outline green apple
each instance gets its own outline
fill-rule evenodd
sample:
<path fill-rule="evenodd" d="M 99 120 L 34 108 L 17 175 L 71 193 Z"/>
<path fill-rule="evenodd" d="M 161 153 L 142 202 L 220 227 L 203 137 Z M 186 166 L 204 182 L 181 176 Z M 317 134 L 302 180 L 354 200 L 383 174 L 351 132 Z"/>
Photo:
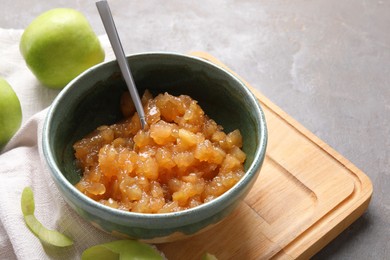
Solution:
<path fill-rule="evenodd" d="M 15 133 L 19 129 L 22 119 L 22 112 L 20 102 L 16 94 L 12 88 L 5 79 L 0 78 L 0 150 L 4 146 Z"/>
<path fill-rule="evenodd" d="M 202 260 L 218 260 L 216 256 L 209 253 L 205 253 L 202 257 Z"/>
<path fill-rule="evenodd" d="M 104 60 L 105 54 L 98 38 L 84 15 L 74 9 L 64 8 L 56 8 L 48 11 L 35 18 L 25 30 L 21 38 L 20 45 L 20 51 L 25 60 L 27 65 L 40 82 L 44 85 L 51 88 L 61 89 L 74 78 L 82 72 L 92 66 Z"/>

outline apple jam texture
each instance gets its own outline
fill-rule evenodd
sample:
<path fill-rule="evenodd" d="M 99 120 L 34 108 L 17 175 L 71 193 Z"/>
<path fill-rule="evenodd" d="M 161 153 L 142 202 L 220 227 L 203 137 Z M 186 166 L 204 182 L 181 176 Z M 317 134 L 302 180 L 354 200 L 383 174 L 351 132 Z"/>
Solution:
<path fill-rule="evenodd" d="M 237 183 L 244 174 L 243 164 L 247 155 L 241 150 L 242 144 L 242 137 L 238 129 L 227 134 L 223 132 L 223 128 L 207 116 L 197 102 L 188 96 L 182 95 L 177 97 L 166 93 L 157 95 L 155 98 L 146 90 L 142 99 L 148 125 L 145 130 L 141 130 L 140 122 L 129 94 L 125 92 L 121 99 L 121 109 L 126 119 L 109 126 L 100 126 L 96 130 L 74 144 L 75 154 L 78 163 L 83 171 L 83 176 L 76 186 L 81 192 L 104 205 L 128 211 L 144 213 L 164 213 L 178 211 L 194 207 L 209 201 L 221 195 Z"/>

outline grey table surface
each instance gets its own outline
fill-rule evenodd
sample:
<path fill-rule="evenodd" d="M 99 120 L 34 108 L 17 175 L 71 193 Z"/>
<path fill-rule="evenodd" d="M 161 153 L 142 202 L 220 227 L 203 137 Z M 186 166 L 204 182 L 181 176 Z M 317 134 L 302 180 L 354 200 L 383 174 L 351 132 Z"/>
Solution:
<path fill-rule="evenodd" d="M 146 1 L 110 0 L 110 4 L 126 54 L 149 51 L 171 51 L 185 53 L 192 50 L 206 51 L 220 59 L 276 104 L 367 174 L 373 182 L 374 192 L 368 211 L 314 257 L 314 259 L 390 259 L 390 198 L 388 191 L 390 184 L 390 0 L 343 0 L 299 0 L 293 1 L 281 0 L 267 1 L 263 0 L 165 1 L 150 0 Z M 70 0 L 32 1 L 18 0 L 2 0 L 0 11 L 0 28 L 24 29 L 37 15 L 51 8 L 62 7 L 75 8 L 85 14 L 97 34 L 105 34 L 94 1 Z"/>

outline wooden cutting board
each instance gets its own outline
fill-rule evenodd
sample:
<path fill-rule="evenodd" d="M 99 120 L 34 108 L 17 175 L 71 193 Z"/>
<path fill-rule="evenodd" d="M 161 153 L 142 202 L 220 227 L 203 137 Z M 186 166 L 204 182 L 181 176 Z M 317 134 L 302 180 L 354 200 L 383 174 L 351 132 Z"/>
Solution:
<path fill-rule="evenodd" d="M 229 217 L 215 227 L 205 232 L 185 240 L 159 245 L 159 249 L 164 252 L 167 258 L 171 260 L 180 259 L 199 259 L 206 252 L 216 255 L 220 259 L 308 259 L 332 240 L 361 215 L 367 208 L 373 191 L 371 182 L 367 176 L 351 163 L 306 129 L 241 78 L 241 79 L 259 99 L 266 116 L 269 136 L 266 157 L 261 171 L 257 181 L 245 199 Z M 192 55 L 208 60 L 228 70 L 238 76 L 213 56 L 203 52 L 193 52 Z"/>

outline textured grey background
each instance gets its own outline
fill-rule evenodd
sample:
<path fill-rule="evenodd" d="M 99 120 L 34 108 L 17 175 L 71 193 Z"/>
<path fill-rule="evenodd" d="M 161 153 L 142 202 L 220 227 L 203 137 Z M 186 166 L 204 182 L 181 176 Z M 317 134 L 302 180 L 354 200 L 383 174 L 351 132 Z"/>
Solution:
<path fill-rule="evenodd" d="M 370 177 L 374 186 L 373 199 L 366 213 L 337 238 L 313 258 L 318 259 L 390 259 L 390 197 L 388 193 L 390 182 L 390 1 L 339 0 L 279 0 L 269 1 L 263 0 L 157 1 L 111 0 L 110 4 L 126 53 L 162 50 L 186 53 L 191 50 L 207 51 L 221 60 L 298 121 L 351 161 Z M 0 28 L 23 29 L 40 13 L 55 7 L 69 7 L 78 9 L 86 15 L 98 35 L 103 34 L 104 30 L 93 1 L 73 0 L 30 1 L 22 0 L 2 0 L 0 11 Z"/>

